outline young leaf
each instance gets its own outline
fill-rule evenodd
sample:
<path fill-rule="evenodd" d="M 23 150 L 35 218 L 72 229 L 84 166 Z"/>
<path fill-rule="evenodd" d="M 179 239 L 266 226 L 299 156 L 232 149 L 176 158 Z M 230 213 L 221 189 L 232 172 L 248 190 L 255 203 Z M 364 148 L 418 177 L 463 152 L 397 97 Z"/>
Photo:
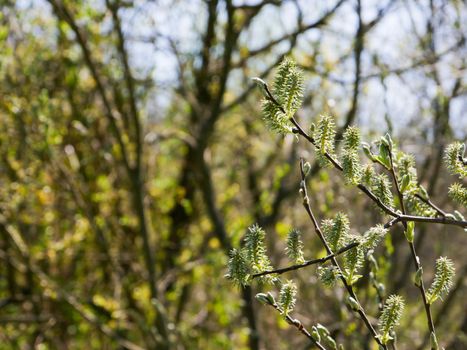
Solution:
<path fill-rule="evenodd" d="M 360 304 L 352 297 L 349 296 L 347 299 L 347 301 L 351 308 L 355 311 L 359 311 L 361 308 Z"/>
<path fill-rule="evenodd" d="M 260 293 L 256 294 L 255 298 L 262 303 L 268 305 L 273 305 L 275 304 L 275 300 L 272 294 L 270 293 Z"/>
<path fill-rule="evenodd" d="M 380 155 L 376 156 L 376 160 L 381 164 L 388 169 L 391 169 L 390 153 L 391 151 L 387 142 L 384 142 L 384 138 L 380 138 L 382 139 L 379 142 L 379 154 Z"/>
<path fill-rule="evenodd" d="M 404 233 L 406 237 L 407 241 L 412 243 L 414 240 L 414 231 L 415 223 L 411 221 L 409 222 L 407 222 L 407 228 Z"/>

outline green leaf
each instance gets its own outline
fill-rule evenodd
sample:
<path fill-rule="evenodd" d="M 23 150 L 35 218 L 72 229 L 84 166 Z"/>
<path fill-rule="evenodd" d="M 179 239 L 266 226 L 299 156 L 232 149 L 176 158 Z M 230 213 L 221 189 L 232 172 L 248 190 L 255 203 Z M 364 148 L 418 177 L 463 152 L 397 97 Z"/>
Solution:
<path fill-rule="evenodd" d="M 409 221 L 408 223 L 407 221 L 407 228 L 404 233 L 406 237 L 407 241 L 412 243 L 414 240 L 414 230 L 415 224 L 413 221 Z"/>

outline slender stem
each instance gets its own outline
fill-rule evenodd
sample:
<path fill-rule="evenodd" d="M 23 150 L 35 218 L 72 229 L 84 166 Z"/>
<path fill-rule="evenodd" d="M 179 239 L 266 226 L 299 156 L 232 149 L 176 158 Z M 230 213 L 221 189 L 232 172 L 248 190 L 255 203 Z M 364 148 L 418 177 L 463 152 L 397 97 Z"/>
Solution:
<path fill-rule="evenodd" d="M 410 222 L 408 221 L 427 223 L 435 223 L 452 225 L 461 227 L 466 229 L 467 225 L 467 221 L 458 220 L 454 220 L 448 219 L 444 217 L 425 217 L 409 215 L 397 214 L 391 221 L 385 224 L 385 228 L 388 228 L 399 222 Z"/>
<path fill-rule="evenodd" d="M 421 278 L 418 287 L 419 288 L 424 306 L 428 324 L 430 332 L 435 334 L 435 329 L 431 313 L 431 309 L 430 305 L 427 300 L 426 293 L 424 285 L 423 278 Z M 389 153 L 390 163 L 391 167 L 389 171 L 392 177 L 399 200 L 401 209 L 403 214 L 405 215 L 406 211 L 404 203 L 403 196 L 398 183 L 397 175 L 395 171 L 393 159 L 392 154 L 392 149 Z M 409 245 L 416 272 L 420 270 L 422 267 L 419 257 L 417 255 L 414 243 L 409 241 Z M 402 224 L 407 231 L 407 223 L 402 220 Z"/>
<path fill-rule="evenodd" d="M 430 202 L 426 203 L 432 207 L 443 217 L 428 217 L 407 215 L 402 194 L 399 187 L 393 164 L 392 154 L 390 152 L 391 167 L 390 172 L 394 181 L 402 212 L 402 214 L 387 206 L 364 185 L 360 184 L 356 186 L 363 192 L 385 212 L 394 218 L 386 224 L 384 228 L 388 228 L 399 222 L 401 222 L 406 230 L 408 221 L 416 222 L 436 223 L 459 226 L 463 228 L 467 228 L 467 221 L 448 219 L 443 211 Z M 326 249 L 329 255 L 333 253 L 327 244 L 315 218 L 311 210 L 305 184 L 305 177 L 303 169 L 303 159 L 301 159 L 300 165 L 302 177 L 301 188 L 303 199 L 303 204 L 307 212 L 315 227 L 316 232 Z M 430 331 L 435 333 L 435 329 L 431 313 L 430 305 L 427 301 L 424 285 L 422 280 L 419 287 L 423 301 Z M 301 135 L 315 147 L 319 151 L 320 147 L 316 142 L 313 137 L 307 134 L 293 116 L 289 120 L 294 126 L 293 133 Z M 372 334 L 378 344 L 387 349 L 386 345 L 382 344 L 378 338 L 376 333 L 362 308 L 358 312 Z M 417 271 L 421 268 L 420 260 L 416 253 L 415 247 L 413 242 L 409 242 L 412 257 Z M 339 162 L 331 155 L 328 152 L 324 152 L 324 156 L 332 163 L 335 168 L 342 172 L 343 168 Z M 358 302 L 355 294 L 352 288 L 341 274 L 340 277 L 350 295 Z M 284 109 L 277 101 L 266 86 L 266 92 L 270 100 L 279 107 L 281 111 L 285 113 Z M 341 272 L 340 268 L 334 256 L 330 259 L 335 267 Z"/>
<path fill-rule="evenodd" d="M 361 183 L 356 187 L 364 193 L 385 212 L 392 217 L 397 218 L 397 222 L 401 221 L 403 222 L 412 221 L 416 222 L 435 223 L 458 226 L 463 228 L 467 228 L 467 220 L 456 220 L 445 217 L 441 217 L 437 218 L 433 217 L 416 216 L 401 214 L 397 212 L 383 203 L 381 201 L 377 196 L 373 194 L 371 190 Z M 290 120 L 295 127 L 293 131 L 295 134 L 299 134 L 312 144 L 316 149 L 320 149 L 319 145 L 315 142 L 314 138 L 306 133 L 301 127 L 297 121 L 292 117 Z M 333 165 L 338 170 L 342 172 L 343 168 L 337 160 L 326 151 L 324 155 Z M 271 100 L 276 104 L 275 100 Z"/>
<path fill-rule="evenodd" d="M 339 277 L 346 289 L 348 293 L 360 306 L 359 310 L 357 312 L 360 316 L 363 321 L 374 339 L 383 349 L 387 349 L 387 346 L 381 342 L 379 338 L 377 333 L 371 324 L 363 308 L 359 302 L 357 296 L 354 291 L 352 286 L 347 281 L 344 276 L 341 268 L 335 257 L 332 257 L 331 260 L 332 264 L 336 267 L 339 273 Z M 311 209 L 305 181 L 305 175 L 303 167 L 304 162 L 302 157 L 300 161 L 301 179 L 301 191 L 303 199 L 303 205 L 309 217 L 313 224 L 315 231 L 329 255 L 332 255 L 333 253 L 328 244 Z"/>
<path fill-rule="evenodd" d="M 304 263 L 300 264 L 293 265 L 286 267 L 273 270 L 264 271 L 260 273 L 255 274 L 250 277 L 255 278 L 262 276 L 272 274 L 282 274 L 286 272 L 300 269 L 311 265 L 323 263 L 349 250 L 359 245 L 359 242 L 354 242 L 340 249 L 336 252 L 328 255 L 322 258 L 315 259 L 306 261 Z"/>
<path fill-rule="evenodd" d="M 434 209 L 437 213 L 443 217 L 446 217 L 446 212 L 445 212 L 437 206 L 428 198 L 426 199 L 419 195 L 420 194 L 415 194 L 415 197 L 422 201 Z"/>
<path fill-rule="evenodd" d="M 298 319 L 294 319 L 288 315 L 285 315 L 284 317 L 288 323 L 292 325 L 297 328 L 300 332 L 310 339 L 313 344 L 321 350 L 326 350 L 326 349 L 320 342 L 315 340 L 310 333 L 303 325 Z M 276 309 L 279 313 L 283 314 L 283 310 L 276 304 L 278 303 L 271 303 L 269 305 Z"/>

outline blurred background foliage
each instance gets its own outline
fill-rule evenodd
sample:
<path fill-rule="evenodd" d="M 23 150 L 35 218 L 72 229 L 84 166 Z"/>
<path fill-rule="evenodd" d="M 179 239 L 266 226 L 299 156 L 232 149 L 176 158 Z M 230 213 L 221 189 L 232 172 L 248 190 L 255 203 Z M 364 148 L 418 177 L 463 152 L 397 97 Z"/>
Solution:
<path fill-rule="evenodd" d="M 308 341 L 252 297 L 260 288 L 235 289 L 225 278 L 228 250 L 239 243 L 247 227 L 255 222 L 264 228 L 273 266 L 285 265 L 285 236 L 293 226 L 303 231 L 306 259 L 325 255 L 309 226 L 298 195 L 299 182 L 298 161 L 300 155 L 312 163 L 310 197 L 320 220 L 345 210 L 349 215 L 353 232 L 362 232 L 385 218 L 366 199 L 344 184 L 335 172 L 318 168 L 310 148 L 292 136 L 279 137 L 268 132 L 260 118 L 260 94 L 249 79 L 254 75 L 267 79 L 285 54 L 294 58 L 306 73 L 305 102 L 297 117 L 307 126 L 322 112 L 336 116 L 340 138 L 346 125 L 359 125 L 367 142 L 388 130 L 402 150 L 415 155 L 419 177 L 435 202 L 448 211 L 456 209 L 445 193 L 453 179 L 442 165 L 443 149 L 456 138 L 464 142 L 467 134 L 466 63 L 467 6 L 463 0 L 341 0 L 337 1 L 131 0 L 1 0 L 0 11 L 0 349 L 273 349 L 308 348 Z M 456 284 L 444 303 L 433 307 L 441 345 L 449 349 L 466 349 L 467 341 L 465 233 L 459 227 L 420 226 L 415 240 L 428 277 L 432 276 L 436 256 L 447 255 L 456 263 Z M 348 349 L 370 349 L 372 345 L 361 322 L 346 311 L 342 289 L 323 289 L 313 268 L 291 274 L 299 284 L 298 316 L 304 324 L 324 323 Z M 400 349 L 426 349 L 428 336 L 421 303 L 411 280 L 411 261 L 400 227 L 387 237 L 379 254 L 380 277 L 389 293 L 401 293 L 408 303 L 399 333 Z M 361 300 L 370 315 L 378 315 L 377 300 L 366 278 L 359 282 Z"/>

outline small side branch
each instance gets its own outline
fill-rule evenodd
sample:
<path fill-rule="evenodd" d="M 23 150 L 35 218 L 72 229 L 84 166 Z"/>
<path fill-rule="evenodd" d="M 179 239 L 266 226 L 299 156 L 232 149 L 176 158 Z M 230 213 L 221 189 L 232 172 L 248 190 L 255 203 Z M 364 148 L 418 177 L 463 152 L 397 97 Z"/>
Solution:
<path fill-rule="evenodd" d="M 358 298 L 352 286 L 347 281 L 343 274 L 340 266 L 335 257 L 331 258 L 332 263 L 337 269 L 339 273 L 339 277 L 350 297 L 351 297 L 358 303 L 359 307 L 357 312 L 375 341 L 382 349 L 387 350 L 387 346 L 383 344 L 378 336 L 378 334 L 374 328 L 364 310 L 362 305 L 359 303 Z M 303 205 L 309 217 L 313 224 L 316 233 L 329 255 L 333 254 L 315 217 L 311 209 L 310 203 L 307 191 L 305 179 L 304 164 L 303 157 L 300 161 L 300 165 L 301 179 L 300 190 L 303 200 Z"/>
<path fill-rule="evenodd" d="M 412 221 L 417 222 L 434 223 L 457 226 L 463 228 L 467 228 L 467 220 L 460 220 L 450 219 L 444 216 L 440 217 L 430 217 L 406 215 L 394 210 L 383 203 L 381 201 L 371 190 L 362 184 L 357 185 L 358 189 L 364 193 L 380 208 L 386 213 L 396 219 L 398 219 L 392 224 L 399 222 L 399 221 L 404 222 Z M 293 116 L 290 120 L 295 127 L 293 131 L 294 133 L 302 136 L 318 150 L 320 149 L 313 137 L 307 134 Z M 324 155 L 332 164 L 336 169 L 342 172 L 343 169 L 339 162 L 331 155 L 325 151 Z M 275 100 L 271 100 L 276 104 Z M 270 95 L 269 91 L 267 95 Z M 391 227 L 389 226 L 385 228 Z"/>
<path fill-rule="evenodd" d="M 386 228 L 390 228 L 395 224 L 399 222 L 407 222 L 414 221 L 412 222 L 430 223 L 434 223 L 450 225 L 458 226 L 462 228 L 467 228 L 467 221 L 461 220 L 457 220 L 449 219 L 446 217 L 427 217 L 408 215 L 398 214 L 390 221 L 383 226 Z"/>
<path fill-rule="evenodd" d="M 416 195 L 414 196 L 423 202 L 428 205 L 436 211 L 440 216 L 445 217 L 446 217 L 447 214 L 441 209 L 432 202 L 429 198 L 427 199 L 424 198 L 418 194 L 414 194 Z"/>
<path fill-rule="evenodd" d="M 295 319 L 288 315 L 284 315 L 285 320 L 291 325 L 295 327 L 299 331 L 307 337 L 315 346 L 321 350 L 326 350 L 326 349 L 319 341 L 315 340 L 308 330 L 303 326 L 302 322 L 301 322 L 297 319 Z M 278 304 L 274 302 L 275 303 L 269 303 L 267 304 L 276 309 L 279 313 L 283 314 L 283 311 Z"/>
<path fill-rule="evenodd" d="M 435 332 L 435 328 L 431 312 L 431 306 L 427 299 L 427 295 L 422 277 L 420 283 L 417 287 L 420 291 L 421 297 L 424 307 L 427 319 L 428 326 L 432 334 L 436 334 Z M 391 149 L 389 153 L 390 164 L 391 166 L 389 171 L 393 180 L 396 191 L 399 199 L 400 205 L 403 215 L 406 215 L 406 210 L 405 208 L 403 194 L 400 188 L 397 175 L 395 169 L 392 153 Z M 422 266 L 419 258 L 416 252 L 416 249 L 413 240 L 408 241 L 409 246 L 413 261 L 414 262 L 415 272 L 422 271 Z M 407 223 L 405 221 L 401 221 L 405 231 L 408 229 Z"/>
<path fill-rule="evenodd" d="M 340 249 L 336 252 L 328 255 L 322 258 L 315 259 L 307 261 L 301 264 L 292 265 L 290 266 L 273 270 L 264 271 L 260 273 L 255 274 L 250 277 L 255 278 L 262 276 L 272 274 L 283 274 L 283 273 L 304 268 L 311 265 L 320 264 L 325 262 L 353 248 L 358 246 L 359 244 L 358 242 L 354 242 Z"/>

